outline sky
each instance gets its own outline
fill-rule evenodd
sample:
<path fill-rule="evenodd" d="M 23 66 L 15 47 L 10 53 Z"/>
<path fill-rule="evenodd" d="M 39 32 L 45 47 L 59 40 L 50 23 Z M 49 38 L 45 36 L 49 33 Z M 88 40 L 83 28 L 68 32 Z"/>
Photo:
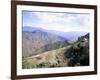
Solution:
<path fill-rule="evenodd" d="M 90 20 L 89 16 L 90 18 L 89 14 L 81 13 L 69 13 L 65 12 L 67 13 L 62 12 L 64 13 L 52 12 L 41 12 L 27 11 L 23 11 L 22 14 L 23 18 L 22 16 L 23 26 L 23 27 L 27 26 L 32 27 L 36 27 L 40 28 L 38 27 L 49 30 L 53 30 L 67 32 L 74 31 L 89 32 L 90 25 L 90 21 L 89 18 Z"/>

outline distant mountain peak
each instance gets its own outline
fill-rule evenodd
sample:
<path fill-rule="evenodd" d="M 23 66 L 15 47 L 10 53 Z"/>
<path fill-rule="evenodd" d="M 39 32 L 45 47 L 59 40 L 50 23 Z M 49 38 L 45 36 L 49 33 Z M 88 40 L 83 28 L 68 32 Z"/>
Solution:
<path fill-rule="evenodd" d="M 37 27 L 24 26 L 22 29 L 22 31 L 30 32 L 37 31 L 35 30 L 39 31 L 40 29 L 40 31 L 44 29 Z"/>

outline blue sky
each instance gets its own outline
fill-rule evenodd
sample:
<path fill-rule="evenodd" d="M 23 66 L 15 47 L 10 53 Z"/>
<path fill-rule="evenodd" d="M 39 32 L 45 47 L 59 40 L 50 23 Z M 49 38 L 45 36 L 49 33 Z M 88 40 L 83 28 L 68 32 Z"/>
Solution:
<path fill-rule="evenodd" d="M 49 30 L 63 31 L 64 32 L 76 31 L 89 32 L 90 25 L 89 14 L 72 13 L 63 13 L 49 12 L 41 12 L 27 11 L 23 11 L 23 27 L 27 26 L 34 27 L 38 27 Z"/>

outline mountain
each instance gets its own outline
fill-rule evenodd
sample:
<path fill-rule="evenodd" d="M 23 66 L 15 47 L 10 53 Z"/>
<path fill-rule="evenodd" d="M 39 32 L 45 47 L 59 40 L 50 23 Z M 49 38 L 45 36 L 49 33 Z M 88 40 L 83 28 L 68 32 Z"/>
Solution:
<path fill-rule="evenodd" d="M 61 36 L 66 39 L 68 40 L 68 42 L 72 43 L 76 41 L 77 41 L 78 37 L 83 36 L 89 32 L 83 32 L 77 31 L 65 32 L 57 31 L 51 30 L 47 30 L 47 32 L 49 32 L 53 34 L 55 34 L 59 36 Z"/>
<path fill-rule="evenodd" d="M 46 51 L 50 51 L 51 50 L 60 48 L 65 46 L 69 44 L 66 39 L 60 36 L 53 34 L 50 33 L 45 31 L 44 30 L 39 28 L 40 29 L 36 28 L 25 28 L 27 27 L 23 28 L 22 35 L 22 47 L 23 55 L 22 53 L 23 57 L 30 56 L 32 56 Z"/>
<path fill-rule="evenodd" d="M 69 59 L 69 66 L 88 66 L 89 64 L 89 33 L 86 34 L 86 35 L 79 37 L 77 41 L 73 43 L 69 49 L 70 50 L 68 50 L 64 53 L 67 59 L 68 57 Z"/>
<path fill-rule="evenodd" d="M 77 39 L 79 40 L 77 41 L 81 41 L 85 39 L 89 40 L 89 33 L 85 34 L 87 35 L 81 36 Z"/>
<path fill-rule="evenodd" d="M 22 31 L 25 32 L 31 32 L 40 30 L 41 32 L 41 30 L 44 31 L 44 29 L 36 27 L 24 26 L 23 28 L 22 26 Z"/>
<path fill-rule="evenodd" d="M 89 33 L 85 34 L 84 36 L 80 36 L 77 41 L 72 43 L 73 44 L 66 45 L 63 47 L 56 49 L 48 51 L 43 52 L 36 55 L 31 56 L 27 57 L 23 57 L 22 60 L 22 68 L 25 69 L 40 68 L 44 68 L 59 67 L 66 67 L 75 66 L 73 67 L 78 66 L 89 66 Z M 55 44 L 53 45 L 52 46 L 52 47 L 56 45 Z M 45 47 L 51 46 L 49 45 Z M 59 44 L 60 46 L 60 43 Z"/>
<path fill-rule="evenodd" d="M 23 31 L 28 32 L 37 31 L 41 31 L 55 35 L 60 36 L 67 40 L 68 42 L 72 43 L 76 41 L 77 41 L 78 37 L 83 36 L 89 32 L 83 32 L 77 31 L 65 32 L 52 30 L 48 30 L 41 28 L 37 27 L 39 28 L 35 27 L 24 26 L 23 29 Z"/>

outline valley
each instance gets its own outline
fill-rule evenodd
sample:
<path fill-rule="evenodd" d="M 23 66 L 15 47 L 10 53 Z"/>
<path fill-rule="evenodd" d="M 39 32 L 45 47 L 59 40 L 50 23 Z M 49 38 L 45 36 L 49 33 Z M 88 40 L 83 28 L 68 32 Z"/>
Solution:
<path fill-rule="evenodd" d="M 67 32 L 69 33 L 54 31 L 46 30 L 38 28 L 26 27 L 24 29 L 23 27 L 22 36 L 22 68 L 24 69 L 41 68 L 45 68 L 58 67 L 62 67 L 79 66 L 85 66 L 89 65 L 89 33 L 81 32 Z"/>

